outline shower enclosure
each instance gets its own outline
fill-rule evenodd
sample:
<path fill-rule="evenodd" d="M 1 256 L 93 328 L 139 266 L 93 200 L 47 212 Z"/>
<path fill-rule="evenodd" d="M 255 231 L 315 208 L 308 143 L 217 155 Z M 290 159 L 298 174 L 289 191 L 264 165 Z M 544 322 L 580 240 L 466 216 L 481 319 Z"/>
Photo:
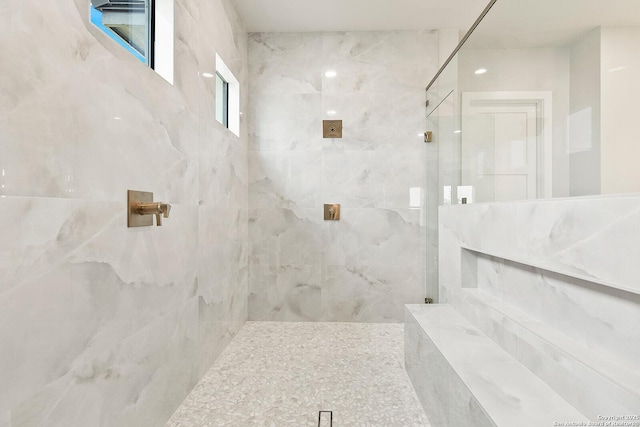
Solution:
<path fill-rule="evenodd" d="M 640 41 L 640 7 L 632 2 L 625 2 L 612 11 L 595 2 L 568 2 L 560 7 L 550 0 L 528 5 L 496 0 L 490 3 L 427 88 L 426 128 L 432 135 L 432 142 L 427 144 L 427 266 L 427 296 L 438 302 L 437 258 L 438 254 L 438 206 L 633 192 L 640 192 L 640 174 L 632 161 L 640 152 L 634 142 L 632 108 L 640 93 L 636 77 L 640 68 L 636 47 Z M 543 16 L 555 16 L 553 22 Z"/>

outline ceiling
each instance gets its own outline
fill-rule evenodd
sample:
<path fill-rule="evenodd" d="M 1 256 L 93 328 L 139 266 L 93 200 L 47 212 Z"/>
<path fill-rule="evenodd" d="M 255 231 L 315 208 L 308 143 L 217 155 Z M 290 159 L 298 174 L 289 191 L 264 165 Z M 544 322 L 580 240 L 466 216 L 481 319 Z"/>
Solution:
<path fill-rule="evenodd" d="M 374 31 L 436 29 L 452 28 L 464 30 L 468 29 L 490 0 L 232 0 L 242 18 L 248 32 L 301 32 L 324 31 Z"/>
<path fill-rule="evenodd" d="M 599 26 L 615 26 L 640 25 L 640 0 L 497 0 L 495 5 L 466 44 L 467 48 L 549 47 L 566 45 L 574 41 L 586 32 Z"/>
<path fill-rule="evenodd" d="M 458 29 L 466 32 L 490 0 L 231 0 L 241 16 L 248 32 L 365 31 L 412 30 L 425 29 Z M 496 4 L 468 42 L 467 47 L 530 47 L 560 45 L 570 42 L 586 31 L 600 25 L 640 25 L 640 0 L 497 0 Z"/>

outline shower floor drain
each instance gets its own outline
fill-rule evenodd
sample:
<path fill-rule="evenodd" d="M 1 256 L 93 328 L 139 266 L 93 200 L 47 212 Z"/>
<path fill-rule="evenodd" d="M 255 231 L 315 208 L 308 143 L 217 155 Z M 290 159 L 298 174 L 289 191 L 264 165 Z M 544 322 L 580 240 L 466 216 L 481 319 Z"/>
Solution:
<path fill-rule="evenodd" d="M 332 411 L 319 411 L 318 422 L 318 427 L 332 427 L 333 419 L 333 415 Z"/>

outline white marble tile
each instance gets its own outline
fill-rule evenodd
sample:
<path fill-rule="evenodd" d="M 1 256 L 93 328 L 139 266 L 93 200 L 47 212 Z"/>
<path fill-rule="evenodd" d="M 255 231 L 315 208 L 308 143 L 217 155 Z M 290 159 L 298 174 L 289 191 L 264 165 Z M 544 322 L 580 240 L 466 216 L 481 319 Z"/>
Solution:
<path fill-rule="evenodd" d="M 640 210 L 637 194 L 618 197 L 603 197 L 512 203 L 481 204 L 440 209 L 440 258 L 441 300 L 449 301 L 485 333 L 576 407 L 593 419 L 602 412 L 633 412 L 638 410 L 637 379 L 639 342 L 632 326 L 640 313 L 635 266 L 631 259 L 638 251 L 635 243 L 638 228 L 631 225 Z"/>
<path fill-rule="evenodd" d="M 478 257 L 477 281 L 479 289 L 502 300 L 528 314 L 534 318 L 582 342 L 593 351 L 607 356 L 631 367 L 635 367 L 640 359 L 640 345 L 634 325 L 640 322 L 640 296 L 635 294 L 612 289 L 604 291 L 601 286 L 568 276 L 561 275 L 490 257 Z M 616 346 L 622 339 L 626 344 L 623 349 Z"/>
<path fill-rule="evenodd" d="M 249 156 L 251 208 L 276 205 L 282 207 L 316 208 L 320 205 L 318 190 L 318 184 L 321 180 L 322 159 L 317 152 L 309 151 L 250 151 Z"/>
<path fill-rule="evenodd" d="M 386 154 L 387 163 L 384 169 L 385 177 L 383 186 L 384 190 L 384 205 L 387 208 L 398 209 L 405 209 L 409 208 L 418 211 L 425 208 L 426 204 L 427 189 L 425 185 L 427 181 L 425 165 L 425 150 L 420 150 L 394 151 Z M 410 199 L 411 192 L 417 192 L 419 198 Z M 402 169 L 396 166 L 400 164 L 405 165 Z M 425 223 L 424 219 L 420 223 L 423 227 Z M 417 148 L 424 148 L 422 145 Z M 379 153 L 384 157 L 385 154 Z"/>
<path fill-rule="evenodd" d="M 323 262 L 329 265 L 422 265 L 424 260 L 419 249 L 423 231 L 419 224 L 419 211 L 404 209 L 400 210 L 384 209 L 358 209 L 342 208 L 341 213 L 341 219 L 338 223 L 326 223 L 323 232 Z"/>
<path fill-rule="evenodd" d="M 95 203 L 89 204 L 79 201 L 75 202 L 59 199 L 49 199 L 19 198 L 7 197 L 0 199 L 0 298 L 10 289 L 45 273 L 61 263 L 72 252 L 80 247 L 95 234 L 103 231 L 106 226 L 125 214 L 112 203 Z"/>
<path fill-rule="evenodd" d="M 424 163 L 424 151 L 365 151 L 327 151 L 322 153 L 322 182 L 320 186 L 320 195 L 323 200 L 338 200 L 347 208 L 368 207 L 400 209 L 410 209 L 409 195 L 412 188 L 418 188 L 422 197 L 424 197 L 425 174 Z M 424 204 L 421 199 L 420 205 Z"/>
<path fill-rule="evenodd" d="M 118 200 L 125 185 L 151 182 L 137 177 L 142 168 L 145 177 L 170 176 L 164 187 L 187 180 L 182 188 L 188 191 L 191 174 L 183 172 L 189 167 L 184 150 L 188 151 L 179 133 L 173 131 L 174 123 L 185 110 L 179 94 L 151 71 L 134 60 L 118 70 L 118 79 L 105 64 L 113 61 L 97 41 L 89 35 L 75 6 L 70 4 L 53 12 L 39 11 L 22 12 L 16 31 L 6 38 L 6 43 L 19 46 L 11 41 L 12 37 L 36 41 L 34 37 L 47 38 L 47 31 L 58 34 L 44 46 L 38 41 L 38 48 L 25 50 L 20 64 L 16 65 L 7 82 L 21 97 L 2 106 L 0 120 L 8 141 L 2 156 L 8 163 L 0 166 L 5 170 L 11 195 L 50 196 Z M 35 71 L 23 72 L 22 67 L 43 71 L 40 76 L 28 76 Z M 179 118 L 181 123 L 189 119 L 188 113 Z M 141 84 L 135 84 L 140 79 L 148 80 Z M 157 109 L 153 104 L 162 105 L 166 107 Z M 45 19 L 48 26 L 39 25 Z M 156 177 L 154 188 L 160 184 Z M 153 93 L 147 90 L 155 85 Z M 91 108 L 83 107 L 91 102 Z"/>
<path fill-rule="evenodd" d="M 198 300 L 198 339 L 197 343 L 198 353 L 198 378 L 201 378 L 243 325 L 248 316 L 248 303 L 247 298 L 248 292 L 247 283 L 248 279 L 246 269 L 238 275 L 233 275 L 222 280 L 218 288 L 227 290 L 224 295 L 230 298 L 226 300 L 221 298 L 208 302 L 202 296 Z M 229 292 L 229 288 L 233 289 L 233 292 Z"/>
<path fill-rule="evenodd" d="M 3 159 L 12 161 L 1 166 L 6 170 L 5 194 L 71 197 L 109 198 L 114 200 L 120 195 L 122 187 L 135 184 L 145 187 L 162 185 L 178 202 L 180 197 L 188 198 L 193 177 L 192 164 L 186 154 L 195 151 L 188 146 L 197 142 L 196 126 L 189 123 L 194 115 L 212 116 L 187 110 L 181 93 L 164 82 L 151 71 L 124 54 L 125 66 L 119 67 L 117 75 L 110 71 L 118 66 L 109 50 L 104 50 L 100 43 L 112 43 L 97 32 L 88 33 L 80 17 L 80 10 L 71 4 L 47 14 L 45 20 L 36 12 L 21 12 L 15 19 L 16 31 L 5 35 L 5 45 L 25 48 L 14 68 L 15 72 L 5 76 L 7 88 L 19 95 L 8 97 L 0 115 L 7 141 L 31 141 L 29 145 L 15 143 L 4 146 Z M 55 32 L 58 36 L 49 40 L 45 56 L 43 47 L 29 48 L 29 42 L 41 46 L 32 28 L 36 28 L 46 37 L 46 31 Z M 190 82 L 202 80 L 195 74 L 189 74 L 176 84 L 182 91 Z M 176 8 L 178 40 L 184 29 L 181 18 L 182 5 L 179 1 Z M 205 97 L 199 86 L 195 91 L 206 105 L 213 104 L 211 96 Z M 206 30 L 202 25 L 190 25 L 190 33 Z M 180 70 L 185 64 L 178 58 L 175 69 Z M 192 42 L 191 49 L 202 50 L 197 43 Z M 87 102 L 91 102 L 91 108 L 77 108 Z M 224 14 L 214 13 L 219 21 L 224 19 Z M 34 70 L 42 70 L 41 75 L 31 76 Z M 40 25 L 38 19 L 48 22 L 46 28 Z M 21 45 L 12 41 L 13 37 L 22 39 Z M 39 126 L 31 125 L 36 117 Z M 3 49 L 5 53 L 11 55 L 11 49 Z M 156 179 L 161 174 L 166 182 Z M 177 184 L 180 191 L 171 191 Z M 16 164 L 26 165 L 17 169 Z M 208 41 L 205 49 L 211 49 Z"/>
<path fill-rule="evenodd" d="M 305 264 L 319 266 L 321 261 L 322 240 L 323 212 L 321 208 L 305 209 L 291 209 L 274 207 L 267 210 L 250 212 L 249 230 L 252 247 L 250 257 L 250 264 L 277 265 Z"/>
<path fill-rule="evenodd" d="M 78 233 L 90 219 L 100 218 L 95 212 L 118 212 L 123 205 L 111 203 L 78 202 L 78 206 L 57 224 L 60 231 L 42 246 L 47 249 L 36 258 L 35 266 L 41 270 L 24 278 L 17 285 L 0 295 L 2 325 L 0 329 L 1 341 L 14 343 L 12 352 L 0 354 L 0 363 L 3 367 L 1 400 L 10 406 L 65 374 L 81 355 L 103 349 L 175 310 L 175 306 L 187 300 L 194 293 L 197 262 L 190 256 L 196 250 L 195 227 L 196 209 L 174 206 L 170 219 L 174 224 L 134 231 L 126 228 L 124 212 L 112 216 L 106 224 L 98 222 L 102 228 L 89 235 Z M 42 353 L 48 353 L 52 357 L 41 359 Z M 15 330 L 15 324 L 21 325 L 19 335 Z M 48 199 L 41 199 L 43 205 L 50 204 Z M 18 235 L 18 241 L 27 240 Z"/>
<path fill-rule="evenodd" d="M 112 342 L 99 349 L 91 348 L 75 360 L 70 372 L 12 409 L 12 422 L 16 425 L 33 426 L 42 425 L 61 426 L 110 425 L 126 426 L 157 425 L 165 421 L 183 397 L 197 381 L 196 371 L 191 362 L 195 358 L 197 331 L 197 308 L 195 300 L 191 300 L 172 313 L 134 334 L 119 341 Z M 167 329 L 173 331 L 167 339 Z"/>
<path fill-rule="evenodd" d="M 524 264 L 523 268 L 514 268 L 514 263 L 489 265 L 477 272 L 479 280 L 484 280 L 480 286 L 596 350 L 627 364 L 635 365 L 637 344 L 634 333 L 628 328 L 629 320 L 636 317 L 638 309 L 636 294 L 635 265 L 628 257 L 637 252 L 635 241 L 636 228 L 627 225 L 640 211 L 637 197 L 603 198 L 551 201 L 531 203 L 476 205 L 465 211 L 453 208 L 444 215 L 441 229 L 445 245 L 452 249 L 457 243 L 446 243 L 455 235 L 454 241 L 482 252 Z M 455 293 L 460 280 L 451 274 L 460 266 L 455 258 L 447 257 L 443 284 Z M 471 229 L 473 223 L 467 215 L 479 215 L 483 227 Z M 627 341 L 625 352 L 612 346 L 618 337 Z M 449 221 L 457 221 L 457 231 L 450 228 Z M 532 267 L 551 270 L 546 272 Z"/>
<path fill-rule="evenodd" d="M 450 396 L 448 392 L 449 386 L 448 382 L 451 369 L 442 355 L 430 341 L 426 341 L 423 330 L 412 315 L 405 311 L 404 333 L 405 355 L 405 368 L 423 408 L 428 415 L 431 424 L 435 426 L 442 426 L 447 425 L 449 401 Z"/>
<path fill-rule="evenodd" d="M 636 382 L 634 387 L 637 391 L 637 379 L 633 380 L 633 373 L 626 378 L 626 384 L 619 384 L 613 383 L 600 373 L 593 370 L 588 366 L 567 355 L 553 346 L 538 342 L 528 337 L 526 332 L 521 332 L 519 336 L 517 357 L 519 361 L 530 369 L 535 375 L 549 383 L 552 388 L 592 420 L 596 420 L 599 414 L 623 414 L 637 411 L 640 406 L 640 398 L 627 388 L 627 384 Z M 598 366 L 606 371 L 604 363 Z"/>
<path fill-rule="evenodd" d="M 212 288 L 212 284 L 217 283 L 223 279 L 236 274 L 245 267 L 248 259 L 248 252 L 246 242 L 246 228 L 244 233 L 237 231 L 245 227 L 236 226 L 236 222 L 246 220 L 246 216 L 237 214 L 236 210 L 228 207 L 210 206 L 202 206 L 198 209 L 199 215 L 199 226 L 197 239 L 198 243 L 198 295 L 203 296 L 208 302 L 216 297 L 219 290 Z M 213 217 L 217 221 L 210 221 Z M 234 287 L 230 282 L 229 287 Z"/>
<path fill-rule="evenodd" d="M 215 79 L 203 76 L 203 73 L 216 74 L 216 53 L 222 58 L 233 74 L 243 85 L 242 91 L 246 91 L 247 73 L 246 55 L 247 47 L 247 35 L 244 31 L 243 25 L 233 6 L 227 1 L 219 0 L 205 3 L 192 0 L 184 0 L 175 4 L 175 24 L 179 31 L 175 40 L 175 55 L 177 59 L 175 68 L 176 84 L 182 88 L 185 96 L 201 118 L 210 120 L 215 114 Z"/>
<path fill-rule="evenodd" d="M 386 150 L 390 152 L 409 150 L 421 150 L 424 146 L 423 134 L 425 125 L 424 110 L 424 93 L 419 91 L 384 94 L 378 93 L 322 93 L 322 118 L 327 120 L 338 119 L 343 121 L 343 139 L 323 140 L 323 149 L 366 150 Z M 405 160 L 410 157 L 403 152 Z"/>
<path fill-rule="evenodd" d="M 394 305 L 406 299 L 413 301 L 424 299 L 424 288 L 406 283 L 408 275 L 423 278 L 425 249 L 424 211 L 409 209 L 409 190 L 425 186 L 425 146 L 420 135 L 424 130 L 424 76 L 434 69 L 437 58 L 437 35 L 428 31 L 282 34 L 278 33 L 253 33 L 249 39 L 250 121 L 249 126 L 251 154 L 250 230 L 252 263 L 273 266 L 311 266 L 327 272 L 327 266 L 354 266 L 378 277 L 369 277 L 374 283 L 404 284 L 400 286 L 387 286 L 382 294 L 361 284 L 341 289 L 336 280 L 319 282 L 333 319 L 378 321 L 401 320 L 401 305 Z M 322 120 L 338 119 L 343 121 L 343 138 L 322 138 Z M 321 208 L 324 203 L 341 203 L 343 216 L 339 223 L 324 223 Z M 357 312 L 353 298 L 356 289 L 373 292 L 362 296 L 369 314 L 348 315 Z M 410 273 L 404 274 L 392 268 L 378 270 L 378 265 L 405 265 Z M 370 313 L 374 306 L 384 308 L 378 317 Z M 389 270 L 398 273 L 398 278 L 388 277 Z M 324 74 L 331 70 L 337 72 L 333 78 Z"/>
<path fill-rule="evenodd" d="M 280 266 L 260 265 L 249 265 L 249 297 L 248 302 L 249 320 L 294 321 L 318 321 L 324 319 L 324 315 L 322 304 L 321 271 L 319 265 L 284 265 Z"/>
<path fill-rule="evenodd" d="M 468 389 L 462 385 L 462 382 L 456 374 L 450 371 L 447 379 L 450 384 L 459 384 L 450 388 L 450 398 L 451 405 L 448 411 L 448 425 L 464 427 L 471 425 L 481 427 L 495 427 L 496 424 L 489 418 L 485 411 Z M 522 422 L 518 421 L 519 425 Z"/>
<path fill-rule="evenodd" d="M 322 152 L 322 169 L 321 182 L 319 190 L 321 199 L 327 203 L 341 203 L 343 208 L 378 207 L 384 206 L 385 195 L 384 178 L 384 171 L 382 165 L 385 160 L 383 155 L 370 151 L 347 151 L 343 152 Z"/>
<path fill-rule="evenodd" d="M 450 305 L 407 305 L 407 316 L 413 316 L 422 330 L 410 332 L 411 338 L 421 340 L 423 346 L 431 347 L 442 355 L 451 369 L 445 392 L 449 396 L 444 400 L 447 425 L 462 426 L 472 422 L 482 425 L 509 426 L 516 420 L 521 425 L 537 426 L 550 424 L 556 421 L 588 422 L 587 418 L 505 352 L 495 343 L 472 325 Z M 420 373 L 412 369 L 414 383 L 422 381 Z M 410 342 L 408 349 L 414 352 L 420 350 L 420 346 Z M 435 396 L 426 396 L 423 401 L 432 401 Z M 415 354 L 408 359 L 414 361 L 421 356 Z M 427 387 L 426 392 L 435 392 Z"/>
<path fill-rule="evenodd" d="M 0 341 L 11 344 L 0 351 L 0 425 L 119 426 L 161 425 L 247 318 L 248 200 L 247 125 L 243 120 L 240 138 L 230 139 L 213 118 L 214 95 L 201 74 L 211 65 L 211 52 L 219 51 L 241 81 L 241 109 L 247 107 L 247 36 L 230 1 L 218 0 L 205 4 L 190 0 L 175 1 L 176 81 L 171 85 L 116 44 L 89 22 L 89 0 L 77 0 L 60 5 L 36 5 L 13 1 L 3 5 L 0 62 L 11 65 L 0 77 L 0 147 Z M 152 191 L 156 200 L 172 203 L 173 209 L 162 227 L 126 228 L 126 189 Z"/>
<path fill-rule="evenodd" d="M 472 290 L 467 293 L 465 313 L 474 324 L 533 373 L 547 383 L 570 403 L 591 419 L 597 419 L 598 414 L 635 412 L 640 405 L 640 397 L 636 390 L 640 389 L 640 379 L 634 367 L 627 368 L 616 360 L 609 359 L 589 349 L 582 343 L 529 316 L 522 311 L 481 291 Z"/>
<path fill-rule="evenodd" d="M 461 243 L 467 247 L 553 271 L 636 292 L 638 288 L 636 278 L 638 271 L 633 261 L 639 251 L 633 243 L 636 239 L 636 227 L 631 226 L 640 214 L 637 196 L 631 195 L 624 197 L 600 197 L 506 204 L 480 204 L 473 207 L 473 214 L 484 226 L 475 228 L 475 222 L 464 218 L 456 218 L 456 210 L 465 207 L 450 207 L 442 226 L 449 232 L 461 235 Z M 521 231 L 530 230 L 529 234 Z M 624 251 L 619 248 L 630 248 Z"/>
<path fill-rule="evenodd" d="M 169 421 L 167 427 L 188 427 L 222 425 L 266 425 L 289 426 L 317 425 L 319 410 L 333 411 L 334 425 L 421 426 L 430 425 L 422 410 L 403 368 L 402 326 L 397 324 L 290 323 L 248 322 Z"/>
<path fill-rule="evenodd" d="M 322 149 L 322 122 L 320 118 L 322 113 L 322 98 L 321 94 L 279 92 L 271 94 L 256 94 L 252 93 L 249 109 L 250 124 L 249 122 L 250 149 L 260 151 L 292 151 L 296 150 L 309 151 L 318 151 Z"/>
<path fill-rule="evenodd" d="M 252 94 L 297 93 L 320 93 L 322 84 L 321 75 L 323 69 L 322 65 L 322 39 L 319 33 L 254 33 L 249 36 L 248 48 L 249 56 L 249 76 L 250 80 L 249 89 Z"/>
<path fill-rule="evenodd" d="M 250 318 L 257 320 L 295 320 L 308 319 L 338 321 L 362 321 L 375 322 L 402 321 L 402 304 L 421 302 L 424 297 L 424 260 L 411 247 L 422 247 L 418 210 L 343 209 L 341 222 L 323 221 L 321 209 L 293 209 L 273 208 L 253 216 L 249 225 L 252 247 L 249 259 L 251 268 L 250 281 L 251 296 L 249 304 Z"/>
<path fill-rule="evenodd" d="M 402 321 L 404 304 L 416 304 L 424 301 L 420 295 L 424 292 L 423 267 L 419 265 L 397 265 L 337 266 L 329 265 L 325 267 L 326 271 L 322 286 L 322 302 L 324 317 L 327 321 L 386 322 L 397 322 Z"/>
<path fill-rule="evenodd" d="M 228 130 L 218 130 L 212 123 L 201 121 L 200 126 L 200 136 L 198 161 L 199 175 L 199 187 L 198 204 L 203 205 L 211 205 L 246 209 L 247 200 L 248 166 L 242 142 Z"/>
<path fill-rule="evenodd" d="M 384 32 L 364 32 L 324 33 L 322 39 L 323 56 L 325 68 L 335 70 L 337 74 L 334 78 L 323 78 L 323 91 L 330 93 L 370 92 L 393 93 L 411 91 L 420 92 L 426 85 L 427 76 L 435 74 L 437 70 L 437 34 L 429 31 L 388 31 Z"/>

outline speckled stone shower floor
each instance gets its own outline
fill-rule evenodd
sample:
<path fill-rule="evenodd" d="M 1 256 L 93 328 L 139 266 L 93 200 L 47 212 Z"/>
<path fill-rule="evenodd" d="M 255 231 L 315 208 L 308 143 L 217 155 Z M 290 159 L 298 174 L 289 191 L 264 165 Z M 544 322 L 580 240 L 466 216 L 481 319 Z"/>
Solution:
<path fill-rule="evenodd" d="M 319 410 L 333 411 L 333 426 L 430 426 L 404 369 L 403 324 L 323 323 L 247 322 L 237 335 L 167 423 L 166 427 L 247 426 L 268 426 L 317 427 Z"/>

